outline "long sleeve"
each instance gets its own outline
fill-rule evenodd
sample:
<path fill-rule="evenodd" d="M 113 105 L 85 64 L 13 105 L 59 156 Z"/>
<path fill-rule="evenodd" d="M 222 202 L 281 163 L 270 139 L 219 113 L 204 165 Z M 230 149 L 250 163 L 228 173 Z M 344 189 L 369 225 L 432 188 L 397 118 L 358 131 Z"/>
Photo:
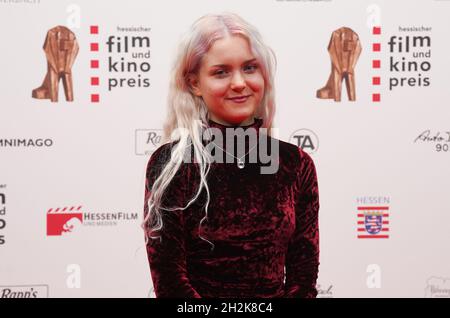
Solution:
<path fill-rule="evenodd" d="M 319 234 L 318 221 L 319 201 L 318 184 L 316 170 L 313 162 L 310 156 L 305 152 L 299 148 L 300 158 L 300 164 L 297 179 L 297 187 L 298 191 L 296 200 L 295 213 L 296 226 L 295 231 L 289 243 L 286 259 L 286 271 L 285 292 L 284 297 L 289 298 L 297 298 L 302 297 L 309 298 L 313 298 L 317 296 L 316 282 L 318 274 L 319 258 Z"/>
<path fill-rule="evenodd" d="M 184 224 L 183 210 L 177 210 L 175 211 L 161 211 L 163 223 L 163 229 L 156 233 L 152 233 L 152 236 L 160 236 L 157 238 L 149 238 L 146 248 L 155 293 L 157 298 L 167 297 L 174 298 L 202 298 L 199 294 L 192 286 L 189 281 L 186 265 L 185 231 Z M 180 169 L 166 190 L 164 195 L 163 204 L 168 207 L 179 207 L 185 205 L 184 199 L 188 184 L 186 177 L 181 166 Z M 153 153 L 150 159 L 147 167 L 145 191 L 144 216 L 148 214 L 148 200 L 150 196 L 152 185 L 161 171 L 164 165 L 164 157 L 161 153 L 161 147 Z"/>

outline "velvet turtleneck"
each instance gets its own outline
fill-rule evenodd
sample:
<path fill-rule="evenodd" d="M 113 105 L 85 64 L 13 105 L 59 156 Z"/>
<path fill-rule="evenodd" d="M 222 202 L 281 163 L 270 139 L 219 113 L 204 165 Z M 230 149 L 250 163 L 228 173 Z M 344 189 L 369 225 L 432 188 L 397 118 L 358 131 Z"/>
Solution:
<path fill-rule="evenodd" d="M 252 123 L 247 125 L 231 125 L 233 124 L 228 125 L 220 123 L 211 119 L 208 119 L 208 125 L 211 127 L 219 128 L 223 131 L 227 128 L 233 128 L 231 129 L 241 128 L 245 130 L 246 129 L 251 128 L 258 129 L 262 126 L 263 122 L 264 121 L 260 118 L 254 117 Z"/>
<path fill-rule="evenodd" d="M 153 286 L 157 297 L 180 297 L 184 298 L 217 297 L 313 297 L 317 295 L 316 284 L 319 262 L 319 238 L 318 221 L 319 199 L 316 169 L 311 157 L 301 149 L 289 143 L 277 139 L 278 145 L 277 161 L 279 165 L 276 172 L 268 174 L 261 173 L 262 162 L 248 163 L 241 169 L 234 163 L 212 163 L 207 179 L 210 198 L 206 215 L 205 210 L 207 198 L 205 188 L 194 203 L 184 210 L 162 211 L 163 229 L 151 234 L 161 239 L 150 239 L 147 244 L 147 252 Z M 163 205 L 171 207 L 183 207 L 195 195 L 199 185 L 200 175 L 196 163 L 184 163 L 173 179 L 164 195 Z M 152 190 L 152 186 L 168 158 L 175 143 L 168 143 L 158 148 L 152 155 L 147 166 L 144 208 L 144 214 L 148 213 L 148 200 Z M 240 126 L 244 131 L 254 127 L 259 133 L 263 120 L 256 118 L 252 125 Z M 231 127 L 209 120 L 208 125 L 223 130 Z M 267 136 L 270 141 L 274 138 Z"/>

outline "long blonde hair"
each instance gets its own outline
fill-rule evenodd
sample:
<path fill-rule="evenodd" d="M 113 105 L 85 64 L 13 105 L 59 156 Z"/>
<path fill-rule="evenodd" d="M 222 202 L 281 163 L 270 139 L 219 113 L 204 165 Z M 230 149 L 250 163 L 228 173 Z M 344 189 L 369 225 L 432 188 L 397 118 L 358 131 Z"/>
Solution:
<path fill-rule="evenodd" d="M 208 207 L 210 199 L 209 188 L 206 179 L 211 165 L 211 156 L 202 143 L 201 131 L 208 127 L 209 116 L 207 107 L 202 98 L 195 95 L 191 92 L 188 77 L 198 72 L 203 58 L 215 41 L 226 36 L 239 35 L 246 38 L 255 57 L 259 62 L 265 83 L 265 90 L 261 103 L 256 111 L 255 117 L 263 119 L 262 128 L 267 128 L 268 135 L 271 135 L 271 130 L 275 109 L 274 86 L 274 74 L 276 66 L 276 57 L 271 48 L 265 45 L 257 29 L 232 12 L 221 14 L 210 14 L 203 16 L 193 23 L 190 30 L 185 34 L 179 45 L 175 62 L 172 69 L 170 87 L 168 97 L 168 111 L 166 120 L 164 124 L 163 143 L 177 140 L 172 149 L 171 158 L 165 165 L 160 174 L 152 185 L 147 204 L 148 210 L 144 215 L 142 226 L 145 232 L 146 244 L 149 238 L 154 239 L 150 234 L 163 228 L 161 210 L 171 211 L 187 209 L 198 197 L 204 187 L 208 198 L 205 207 L 205 215 L 199 223 L 199 232 L 202 222 L 208 217 Z M 198 163 L 200 175 L 200 183 L 197 191 L 193 198 L 183 207 L 163 207 L 161 202 L 164 192 L 179 169 L 185 154 L 185 148 L 193 146 L 194 161 Z M 206 240 L 199 234 L 199 237 L 213 245 L 210 241 Z"/>

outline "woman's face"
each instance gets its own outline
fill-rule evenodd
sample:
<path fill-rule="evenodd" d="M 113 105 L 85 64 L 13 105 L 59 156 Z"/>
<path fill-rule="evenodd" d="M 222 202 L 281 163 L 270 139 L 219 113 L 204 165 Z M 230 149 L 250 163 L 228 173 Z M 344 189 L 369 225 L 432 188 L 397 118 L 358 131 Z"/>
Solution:
<path fill-rule="evenodd" d="M 211 119 L 219 123 L 227 125 L 245 125 L 253 123 L 253 117 L 264 95 L 264 80 L 260 66 L 251 51 L 248 41 L 244 38 L 240 36 L 230 36 L 215 41 L 210 49 L 203 57 L 201 65 L 199 69 L 198 74 L 194 75 L 191 81 L 191 86 L 195 95 L 202 97 L 207 107 Z"/>

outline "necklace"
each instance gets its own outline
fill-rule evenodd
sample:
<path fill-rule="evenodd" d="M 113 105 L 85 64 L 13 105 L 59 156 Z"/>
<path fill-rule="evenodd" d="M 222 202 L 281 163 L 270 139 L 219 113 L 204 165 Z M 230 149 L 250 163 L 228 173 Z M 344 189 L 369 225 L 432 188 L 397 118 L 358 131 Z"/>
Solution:
<path fill-rule="evenodd" d="M 245 161 L 243 159 L 246 155 L 252 151 L 257 145 L 257 143 L 246 153 L 242 156 L 241 157 L 237 157 L 223 149 L 223 148 L 219 146 L 215 143 L 214 143 L 216 146 L 226 153 L 233 157 L 237 159 L 237 164 L 238 168 L 243 169 L 245 166 Z"/>

